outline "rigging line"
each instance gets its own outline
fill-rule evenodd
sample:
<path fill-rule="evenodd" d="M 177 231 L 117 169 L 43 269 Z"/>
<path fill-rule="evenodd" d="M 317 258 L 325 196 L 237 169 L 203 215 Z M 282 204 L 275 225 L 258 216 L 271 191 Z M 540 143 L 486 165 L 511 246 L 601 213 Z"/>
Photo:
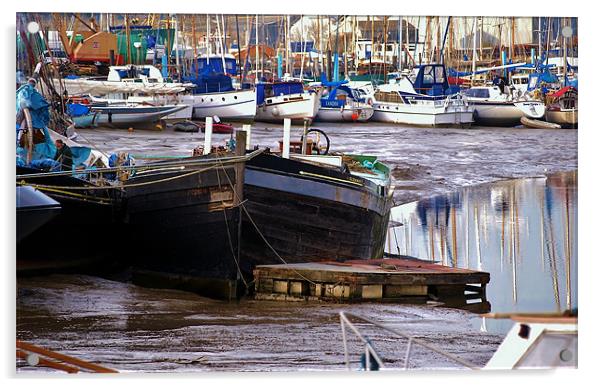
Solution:
<path fill-rule="evenodd" d="M 159 165 L 150 163 L 132 166 L 111 167 L 107 168 L 100 168 L 92 170 L 84 170 L 78 171 L 78 174 L 97 174 L 107 172 L 120 172 L 126 170 L 130 170 L 145 171 L 160 168 L 194 166 L 201 166 L 205 164 L 210 164 L 214 167 L 217 162 L 215 160 L 207 159 L 190 159 L 184 156 L 182 161 L 171 161 L 162 163 Z M 18 179 L 27 179 L 47 177 L 66 176 L 73 176 L 73 171 L 65 171 L 63 172 L 47 172 L 31 174 L 24 174 L 15 176 Z M 258 149 L 247 155 L 235 157 L 224 157 L 220 162 L 224 164 L 232 164 L 244 161 L 247 161 L 264 152 L 264 149 Z"/>
<path fill-rule="evenodd" d="M 232 188 L 235 195 L 240 203 L 240 205 L 244 211 L 254 227 L 257 232 L 269 249 L 275 254 L 278 259 L 286 265 L 290 264 L 284 260 L 267 240 L 261 232 L 259 228 L 252 218 L 242 200 L 238 195 L 228 175 L 226 173 L 226 177 L 229 183 Z M 297 275 L 314 285 L 318 284 L 306 277 L 294 268 L 292 269 Z"/>
<path fill-rule="evenodd" d="M 94 143 L 86 137 L 81 134 L 82 133 L 77 133 L 77 137 L 81 137 L 95 149 L 92 150 L 97 150 L 101 153 L 106 157 L 109 158 L 110 156 L 104 151 Z M 75 127 L 74 128 L 75 130 Z"/>
<path fill-rule="evenodd" d="M 33 187 L 42 191 L 58 193 L 73 197 L 84 199 L 84 200 L 96 202 L 100 204 L 107 204 L 114 201 L 110 198 L 105 199 L 92 196 L 79 194 L 71 192 L 50 187 Z M 19 184 L 22 185 L 24 184 Z"/>
<path fill-rule="evenodd" d="M 184 174 L 167 178 L 145 182 L 129 184 L 125 184 L 117 186 L 96 186 L 90 187 L 60 186 L 53 185 L 33 184 L 25 182 L 26 181 L 17 182 L 17 184 L 22 185 L 27 185 L 31 186 L 35 188 L 58 188 L 74 190 L 86 190 L 109 189 L 119 189 L 137 187 L 153 184 L 161 183 L 182 178 L 190 176 L 204 172 L 218 167 L 216 166 L 212 166 L 198 170 L 197 170 Z"/>

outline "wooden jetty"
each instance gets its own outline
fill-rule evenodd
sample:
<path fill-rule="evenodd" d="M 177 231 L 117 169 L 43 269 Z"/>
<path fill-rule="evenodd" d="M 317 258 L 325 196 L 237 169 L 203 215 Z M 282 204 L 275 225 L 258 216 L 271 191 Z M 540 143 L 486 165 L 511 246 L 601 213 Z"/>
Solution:
<path fill-rule="evenodd" d="M 257 266 L 254 271 L 255 287 L 255 298 L 263 300 L 296 301 L 374 302 L 424 303 L 429 300 L 442 301 L 463 299 L 468 300 L 479 300 L 486 304 L 486 286 L 490 279 L 490 273 L 445 266 L 409 257 L 402 259 L 353 260 L 342 262 L 328 261 L 308 263 L 267 265 Z"/>

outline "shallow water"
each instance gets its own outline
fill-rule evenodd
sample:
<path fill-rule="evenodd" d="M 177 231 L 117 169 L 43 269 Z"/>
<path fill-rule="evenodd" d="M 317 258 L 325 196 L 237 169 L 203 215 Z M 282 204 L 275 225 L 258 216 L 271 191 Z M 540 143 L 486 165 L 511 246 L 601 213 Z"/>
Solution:
<path fill-rule="evenodd" d="M 556 174 L 541 178 L 511 180 L 460 189 L 456 192 L 429 198 L 397 207 L 392 210 L 392 219 L 403 224 L 390 230 L 386 247 L 389 252 L 405 254 L 436 261 L 449 266 L 486 271 L 492 275 L 487 290 L 487 297 L 493 312 L 561 312 L 578 307 L 577 296 L 577 171 Z M 503 320 L 474 321 L 474 325 L 491 332 L 504 333 L 510 328 L 510 322 Z"/>
<path fill-rule="evenodd" d="M 396 208 L 392 214 L 405 225 L 397 228 L 397 242 L 388 246 L 392 252 L 407 253 L 461 267 L 479 268 L 492 273 L 487 295 L 494 311 L 553 311 L 577 306 L 576 280 L 577 266 L 576 172 L 573 184 L 540 178 L 468 188 L 464 186 L 512 177 L 543 176 L 544 172 L 577 170 L 577 131 L 485 128 L 471 130 L 410 128 L 373 123 L 352 125 L 317 123 L 313 126 L 327 131 L 333 151 L 374 154 L 392 166 L 398 204 L 446 193 L 438 200 L 448 204 L 431 206 L 412 203 Z M 85 275 L 54 275 L 17 279 L 17 338 L 122 371 L 137 372 L 262 371 L 345 370 L 344 355 L 338 311 L 345 310 L 388 324 L 481 366 L 490 359 L 509 327 L 500 321 L 483 321 L 471 312 L 427 305 L 356 304 L 352 305 L 262 302 L 244 299 L 235 304 L 206 299 L 187 292 L 143 288 L 122 282 Z M 125 150 L 139 157 L 147 155 L 190 155 L 193 148 L 203 143 L 203 133 L 103 129 L 78 130 L 81 144 L 89 143 L 107 153 Z M 405 352 L 404 342 L 361 324 L 360 329 L 371 339 L 388 367 L 401 367 Z M 255 124 L 251 143 L 277 148 L 281 135 L 280 125 Z M 415 346 L 409 366 L 423 368 L 458 367 L 449 361 Z M 569 198 L 569 250 L 563 249 L 563 193 Z M 432 224 L 446 226 L 437 237 L 437 249 L 430 249 L 427 237 Z M 352 368 L 357 368 L 362 347 L 358 339 L 350 341 Z M 536 248 L 541 245 L 541 213 L 544 221 L 544 255 Z M 223 144 L 230 135 L 215 135 L 215 144 Z M 294 127 L 291 138 L 299 137 L 303 129 Z M 46 371 L 24 367 L 19 372 Z M 543 213 L 538 197 L 543 193 Z M 504 224 L 503 243 L 499 232 Z M 455 240 L 451 230 L 455 221 Z M 468 239 L 461 239 L 468 229 Z M 457 194 L 446 194 L 459 189 Z"/>

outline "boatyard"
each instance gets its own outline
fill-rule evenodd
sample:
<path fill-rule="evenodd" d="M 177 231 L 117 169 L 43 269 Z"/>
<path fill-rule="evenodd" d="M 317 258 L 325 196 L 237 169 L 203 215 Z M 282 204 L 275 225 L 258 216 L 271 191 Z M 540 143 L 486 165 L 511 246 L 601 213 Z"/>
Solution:
<path fill-rule="evenodd" d="M 17 227 L 16 369 L 18 373 L 377 370 L 384 369 L 577 368 L 577 316 L 578 58 L 577 17 L 504 17 L 50 13 L 17 13 L 16 157 Z M 69 242 L 54 250 L 57 241 Z"/>

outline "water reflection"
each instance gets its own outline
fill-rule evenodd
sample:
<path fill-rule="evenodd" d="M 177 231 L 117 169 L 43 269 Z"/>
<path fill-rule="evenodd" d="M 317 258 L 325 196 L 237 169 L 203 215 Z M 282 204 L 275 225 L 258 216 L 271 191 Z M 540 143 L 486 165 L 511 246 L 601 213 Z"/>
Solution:
<path fill-rule="evenodd" d="M 492 312 L 560 312 L 577 307 L 577 171 L 556 174 L 541 178 L 511 180 L 473 187 L 468 187 L 454 193 L 430 198 L 396 207 L 392 211 L 392 220 L 402 224 L 390 230 L 387 243 L 387 251 L 394 254 L 402 254 L 414 256 L 454 267 L 482 270 L 491 273 L 491 280 L 487 288 L 487 298 L 491 305 Z M 497 320 L 484 321 L 476 320 L 475 327 L 497 333 L 503 333 L 512 326 L 509 322 Z"/>

